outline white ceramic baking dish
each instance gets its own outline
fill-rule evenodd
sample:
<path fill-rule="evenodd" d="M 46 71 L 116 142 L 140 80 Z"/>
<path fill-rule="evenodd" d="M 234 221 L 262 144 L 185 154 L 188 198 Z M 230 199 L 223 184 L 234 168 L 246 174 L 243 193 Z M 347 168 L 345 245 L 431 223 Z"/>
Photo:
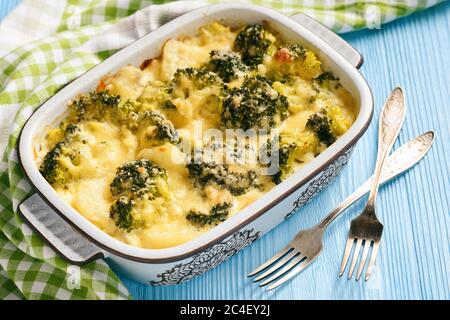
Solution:
<path fill-rule="evenodd" d="M 129 45 L 66 86 L 39 108 L 29 119 L 22 132 L 19 143 L 20 159 L 24 170 L 37 192 L 18 206 L 23 217 L 58 253 L 71 262 L 79 265 L 103 257 L 118 270 L 129 277 L 144 283 L 156 285 L 177 284 L 211 269 L 276 226 L 293 213 L 320 191 L 338 174 L 347 162 L 351 149 L 369 125 L 373 111 L 373 99 L 367 83 L 357 69 L 362 63 L 362 57 L 340 37 L 305 15 L 286 16 L 276 11 L 253 5 L 237 3 L 228 3 L 208 6 L 192 11 L 168 23 Z M 302 44 L 313 49 L 319 56 L 325 66 L 341 79 L 341 83 L 351 92 L 359 108 L 359 113 L 353 126 L 330 147 L 303 168 L 292 175 L 261 198 L 210 231 L 184 244 L 165 249 L 145 249 L 131 246 L 112 238 L 86 219 L 60 198 L 38 171 L 33 154 L 35 137 L 43 132 L 45 127 L 55 122 L 67 109 L 67 101 L 82 92 L 87 92 L 96 87 L 98 81 L 102 76 L 128 64 L 139 66 L 145 59 L 158 56 L 165 41 L 183 34 L 195 34 L 200 26 L 219 20 L 228 25 L 252 24 L 267 21 L 281 34 L 285 41 Z"/>

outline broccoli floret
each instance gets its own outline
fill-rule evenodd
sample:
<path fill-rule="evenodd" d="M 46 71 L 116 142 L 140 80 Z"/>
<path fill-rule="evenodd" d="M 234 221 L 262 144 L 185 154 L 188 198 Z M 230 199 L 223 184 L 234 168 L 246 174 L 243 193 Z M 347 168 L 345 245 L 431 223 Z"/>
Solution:
<path fill-rule="evenodd" d="M 187 215 L 186 214 L 186 219 L 192 224 L 199 227 L 202 227 L 206 225 L 217 225 L 221 222 L 225 221 L 229 213 L 229 210 L 233 204 L 225 202 L 224 203 L 220 203 L 213 206 L 210 210 L 209 214 L 205 214 L 194 209 L 191 209 Z"/>
<path fill-rule="evenodd" d="M 158 197 L 165 197 L 167 192 L 167 177 L 165 169 L 153 164 L 151 161 L 143 159 L 144 160 L 137 160 L 126 163 L 117 169 L 116 175 L 110 186 L 111 194 L 117 199 L 110 208 L 110 218 L 114 220 L 117 227 L 128 232 L 143 225 L 145 221 L 141 219 L 137 219 L 133 213 L 133 209 L 137 201 L 153 200 Z"/>
<path fill-rule="evenodd" d="M 102 119 L 106 118 L 112 122 L 121 123 L 128 122 L 129 113 L 134 110 L 135 106 L 131 100 L 121 101 L 120 95 L 115 95 L 106 90 L 94 91 L 86 95 L 82 95 L 79 99 L 72 102 L 69 106 L 74 112 L 78 120 L 91 119 Z"/>
<path fill-rule="evenodd" d="M 274 38 L 262 25 L 257 24 L 248 26 L 238 34 L 235 40 L 234 45 L 234 50 L 240 53 L 242 57 L 242 61 L 247 65 L 251 67 L 255 67 L 262 63 L 264 56 L 268 51 L 269 48 L 274 41 Z"/>
<path fill-rule="evenodd" d="M 339 78 L 335 77 L 331 72 L 324 72 L 314 79 L 317 83 L 320 86 L 326 88 L 330 88 L 332 83 L 336 84 L 335 85 L 335 88 L 338 88 L 340 84 L 339 83 Z"/>
<path fill-rule="evenodd" d="M 125 197 L 121 197 L 111 206 L 110 211 L 110 218 L 114 221 L 116 226 L 119 228 L 129 232 L 136 227 L 135 219 L 132 213 L 132 210 L 135 204 L 133 200 L 129 200 L 129 199 Z"/>
<path fill-rule="evenodd" d="M 260 151 L 264 153 L 262 157 L 271 159 L 272 162 L 274 159 L 278 159 L 278 169 L 276 173 L 271 176 L 273 182 L 277 184 L 281 183 L 287 175 L 291 170 L 291 164 L 294 154 L 298 147 L 298 145 L 296 141 L 282 139 L 279 135 L 273 140 L 268 139 L 266 143 Z"/>
<path fill-rule="evenodd" d="M 253 169 L 246 172 L 233 172 L 227 164 L 201 163 L 197 163 L 193 160 L 185 166 L 188 168 L 190 178 L 194 183 L 194 185 L 202 189 L 209 184 L 214 183 L 227 190 L 233 195 L 237 196 L 246 193 L 249 189 L 260 186 L 257 174 Z"/>
<path fill-rule="evenodd" d="M 59 142 L 46 154 L 40 167 L 40 172 L 49 183 L 52 184 L 56 183 L 65 186 L 67 182 L 71 177 L 71 175 L 67 168 L 61 166 L 60 161 L 61 157 L 70 157 L 70 151 L 65 146 L 65 142 Z"/>
<path fill-rule="evenodd" d="M 337 105 L 330 105 L 332 106 L 327 106 L 324 112 L 326 112 L 327 117 L 331 120 L 331 128 L 334 133 L 338 136 L 342 135 L 351 127 L 352 123 L 350 119 L 345 116 L 342 109 Z"/>
<path fill-rule="evenodd" d="M 169 82 L 155 81 L 149 81 L 143 91 L 141 95 L 137 100 L 150 106 L 155 109 L 176 109 L 176 106 L 172 103 L 170 94 L 173 89 L 173 83 Z"/>
<path fill-rule="evenodd" d="M 274 55 L 274 58 L 268 66 L 268 74 L 277 80 L 281 80 L 285 75 L 294 74 L 308 80 L 314 79 L 315 78 L 322 74 L 321 63 L 316 54 L 312 51 L 296 44 L 284 45 L 280 46 Z"/>
<path fill-rule="evenodd" d="M 320 112 L 314 114 L 310 116 L 306 124 L 306 127 L 314 132 L 322 143 L 323 143 L 327 146 L 329 146 L 336 141 L 336 135 L 332 129 L 332 122 L 326 114 Z"/>
<path fill-rule="evenodd" d="M 206 88 L 214 90 L 208 93 L 212 96 L 221 95 L 223 88 L 223 82 L 217 74 L 204 68 L 186 68 L 184 69 L 178 69 L 173 78 L 168 84 L 168 94 L 170 98 L 170 102 L 175 101 L 175 99 L 188 99 L 195 91 L 202 90 Z"/>
<path fill-rule="evenodd" d="M 62 130 L 63 130 L 66 136 L 69 135 L 71 135 L 80 130 L 78 126 L 73 123 L 69 122 L 70 123 L 62 122 L 61 121 L 60 128 Z"/>
<path fill-rule="evenodd" d="M 300 45 L 296 44 L 289 44 L 291 45 L 287 45 L 285 48 L 289 51 L 290 55 L 294 60 L 299 59 L 303 60 L 305 57 L 306 51 L 304 47 Z"/>
<path fill-rule="evenodd" d="M 130 127 L 131 127 L 132 121 L 130 121 L 131 115 L 135 110 L 138 104 L 137 104 L 135 100 L 128 100 L 124 102 L 119 104 L 113 109 L 109 112 L 109 119 L 114 122 L 116 122 L 120 124 L 126 124 L 130 123 Z"/>
<path fill-rule="evenodd" d="M 298 61 L 302 61 L 305 59 L 306 55 L 306 51 L 302 46 L 295 44 L 292 44 L 288 45 L 284 45 L 280 47 L 279 47 L 274 56 L 276 61 L 283 62 L 291 62 L 296 60 Z"/>
<path fill-rule="evenodd" d="M 277 171 L 271 175 L 272 181 L 277 184 L 281 183 L 292 171 L 293 167 L 295 167 L 295 162 L 301 163 L 303 155 L 310 152 L 316 154 L 318 150 L 318 139 L 314 133 L 309 131 L 301 132 L 294 130 L 286 130 L 272 140 L 268 139 L 266 143 L 261 150 L 260 156 L 270 160 L 271 169 L 276 169 Z"/>
<path fill-rule="evenodd" d="M 173 88 L 168 91 L 172 93 L 176 86 L 183 86 L 183 81 L 192 81 L 197 89 L 202 89 L 214 85 L 221 85 L 221 80 L 216 73 L 206 70 L 208 69 L 201 68 L 201 69 L 189 67 L 184 69 L 178 69 L 174 75 L 172 82 L 172 86 Z"/>
<path fill-rule="evenodd" d="M 270 129 L 280 121 L 287 117 L 289 104 L 287 98 L 272 88 L 271 83 L 268 79 L 262 76 L 247 77 L 240 88 L 233 88 L 229 90 L 223 102 L 223 106 L 221 114 L 221 122 L 224 127 L 229 128 L 239 128 L 246 130 L 253 128 L 261 128 Z"/>
<path fill-rule="evenodd" d="M 248 68 L 242 61 L 240 57 L 237 53 L 230 51 L 223 51 L 215 50 L 210 52 L 210 60 L 208 63 L 207 68 L 212 71 L 218 74 L 221 79 L 225 82 L 229 82 L 237 78 L 242 74 L 248 70 Z"/>
<path fill-rule="evenodd" d="M 74 111 L 77 116 L 78 120 L 84 119 L 87 112 L 88 107 L 91 103 L 89 97 L 82 95 L 84 96 L 80 96 L 77 100 L 72 101 L 69 105 L 70 108 Z"/>
<path fill-rule="evenodd" d="M 148 138 L 154 139 L 161 142 L 167 141 L 173 144 L 177 144 L 180 140 L 179 134 L 175 128 L 170 120 L 167 120 L 165 116 L 159 112 L 155 111 L 148 111 L 144 113 L 144 118 L 150 119 L 155 126 L 155 130 L 153 135 Z"/>
<path fill-rule="evenodd" d="M 116 197 L 122 196 L 126 196 L 131 199 L 143 199 L 145 198 L 151 200 L 157 197 L 163 196 L 165 192 L 165 186 L 167 182 L 166 170 L 154 164 L 149 160 L 143 159 L 141 160 L 137 160 L 126 163 L 117 169 L 116 175 L 111 184 L 110 187 L 111 194 Z"/>
<path fill-rule="evenodd" d="M 279 169 L 277 173 L 272 176 L 272 179 L 274 183 L 278 184 L 282 182 L 288 173 L 290 173 L 291 169 L 290 164 L 290 159 L 294 150 L 296 150 L 298 146 L 296 142 L 292 142 L 290 143 L 286 143 L 280 144 L 278 150 L 277 149 L 279 160 Z"/>
<path fill-rule="evenodd" d="M 101 107 L 106 109 L 107 108 L 113 108 L 117 107 L 120 101 L 120 96 L 111 94 L 108 90 L 103 90 L 101 91 L 94 91 L 89 94 L 90 99 L 92 104 L 96 104 Z"/>
<path fill-rule="evenodd" d="M 55 144 L 51 150 L 46 154 L 39 168 L 40 172 L 50 184 L 58 184 L 66 188 L 67 183 L 71 180 L 72 176 L 64 162 L 64 160 L 71 161 L 75 160 L 78 154 L 78 150 L 71 145 L 72 143 L 77 141 L 79 129 L 76 125 L 70 123 L 61 125 L 61 130 L 63 130 L 64 136 L 63 140 Z"/>

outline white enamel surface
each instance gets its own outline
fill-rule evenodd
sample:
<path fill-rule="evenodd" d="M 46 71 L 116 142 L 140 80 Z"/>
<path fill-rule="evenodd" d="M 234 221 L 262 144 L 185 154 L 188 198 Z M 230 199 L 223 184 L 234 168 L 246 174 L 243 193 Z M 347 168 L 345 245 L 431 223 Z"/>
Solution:
<path fill-rule="evenodd" d="M 371 117 L 373 105 L 371 93 L 363 77 L 351 64 L 324 42 L 309 31 L 280 13 L 269 9 L 246 4 L 229 3 L 204 7 L 191 12 L 168 23 L 156 31 L 131 44 L 62 89 L 38 109 L 28 122 L 23 130 L 19 146 L 22 163 L 25 170 L 32 182 L 47 199 L 69 220 L 93 239 L 115 251 L 141 259 L 163 259 L 185 254 L 199 247 L 204 247 L 251 217 L 258 211 L 264 209 L 272 200 L 281 196 L 288 190 L 312 175 L 317 168 L 322 167 L 338 152 L 350 145 L 352 141 L 364 128 Z M 175 38 L 183 34 L 193 34 L 203 25 L 216 20 L 220 20 L 227 24 L 235 25 L 268 21 L 282 34 L 285 41 L 300 43 L 313 48 L 318 54 L 325 66 L 340 78 L 342 83 L 353 95 L 360 109 L 359 115 L 351 128 L 336 142 L 311 162 L 242 211 L 208 232 L 189 242 L 178 246 L 165 249 L 146 249 L 130 246 L 111 237 L 99 229 L 62 200 L 54 190 L 40 174 L 35 164 L 32 150 L 34 137 L 42 133 L 45 127 L 51 124 L 66 111 L 67 101 L 81 92 L 87 92 L 96 86 L 98 81 L 104 74 L 113 72 L 125 64 L 140 65 L 143 60 L 160 54 L 162 46 L 167 39 Z M 269 218 L 266 226 L 260 225 L 261 229 L 270 229 L 280 222 Z M 268 212 L 263 216 L 268 216 L 272 213 Z"/>

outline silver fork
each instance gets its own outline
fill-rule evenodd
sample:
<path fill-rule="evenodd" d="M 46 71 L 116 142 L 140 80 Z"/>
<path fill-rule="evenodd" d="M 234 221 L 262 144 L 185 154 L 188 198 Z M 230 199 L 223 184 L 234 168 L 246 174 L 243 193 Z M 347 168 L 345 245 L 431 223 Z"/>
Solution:
<path fill-rule="evenodd" d="M 265 279 L 260 285 L 263 286 L 269 284 L 268 290 L 274 289 L 283 283 L 287 281 L 303 270 L 318 256 L 322 249 L 322 244 L 323 234 L 326 229 L 343 211 L 369 191 L 372 179 L 373 177 L 366 181 L 363 185 L 326 216 L 320 223 L 313 227 L 299 232 L 289 244 L 265 263 L 247 275 L 250 277 L 262 273 L 254 279 L 255 282 Z M 431 146 L 434 138 L 434 133 L 431 131 L 425 133 L 406 143 L 399 148 L 388 158 L 386 163 L 383 167 L 381 179 L 381 183 L 385 183 L 400 174 L 406 171 L 412 167 L 423 158 Z"/>
<path fill-rule="evenodd" d="M 362 254 L 356 276 L 356 281 L 359 280 L 367 260 L 370 248 L 372 247 L 371 255 L 365 277 L 366 282 L 370 278 L 378 252 L 383 229 L 383 224 L 377 219 L 375 211 L 375 202 L 378 191 L 383 165 L 399 133 L 402 126 L 406 111 L 402 89 L 398 87 L 392 91 L 382 110 L 379 123 L 378 152 L 373 181 L 372 182 L 369 197 L 366 206 L 361 214 L 352 220 L 339 275 L 342 276 L 344 272 L 352 250 L 353 244 L 356 243 L 348 275 L 349 280 L 352 276 L 362 248 L 363 248 Z"/>

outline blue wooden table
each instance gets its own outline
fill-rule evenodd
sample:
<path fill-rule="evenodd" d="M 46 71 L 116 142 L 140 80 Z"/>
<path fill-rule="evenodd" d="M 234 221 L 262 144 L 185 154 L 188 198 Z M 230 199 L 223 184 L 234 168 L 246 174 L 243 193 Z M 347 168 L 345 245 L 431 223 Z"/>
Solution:
<path fill-rule="evenodd" d="M 324 191 L 298 213 L 271 232 L 212 271 L 181 285 L 169 287 L 150 287 L 122 278 L 134 297 L 140 299 L 450 299 L 450 1 L 427 10 L 382 26 L 381 30 L 369 30 L 343 35 L 366 59 L 361 71 L 368 81 L 374 94 L 376 110 L 372 124 L 358 144 L 348 165 L 340 176 Z M 385 227 L 375 272 L 370 281 L 365 283 L 338 277 L 338 270 L 347 236 L 350 220 L 362 210 L 364 203 L 363 199 L 352 207 L 329 228 L 324 240 L 324 251 L 310 267 L 282 288 L 268 294 L 245 277 L 246 273 L 260 264 L 285 245 L 300 229 L 311 226 L 368 178 L 373 170 L 375 161 L 378 113 L 387 95 L 396 85 L 402 85 L 407 97 L 408 111 L 404 126 L 394 148 L 426 130 L 435 130 L 436 140 L 427 157 L 412 170 L 382 188 L 379 194 L 377 212 Z M 0 4 L 0 19 L 20 1 L 2 0 Z"/>

